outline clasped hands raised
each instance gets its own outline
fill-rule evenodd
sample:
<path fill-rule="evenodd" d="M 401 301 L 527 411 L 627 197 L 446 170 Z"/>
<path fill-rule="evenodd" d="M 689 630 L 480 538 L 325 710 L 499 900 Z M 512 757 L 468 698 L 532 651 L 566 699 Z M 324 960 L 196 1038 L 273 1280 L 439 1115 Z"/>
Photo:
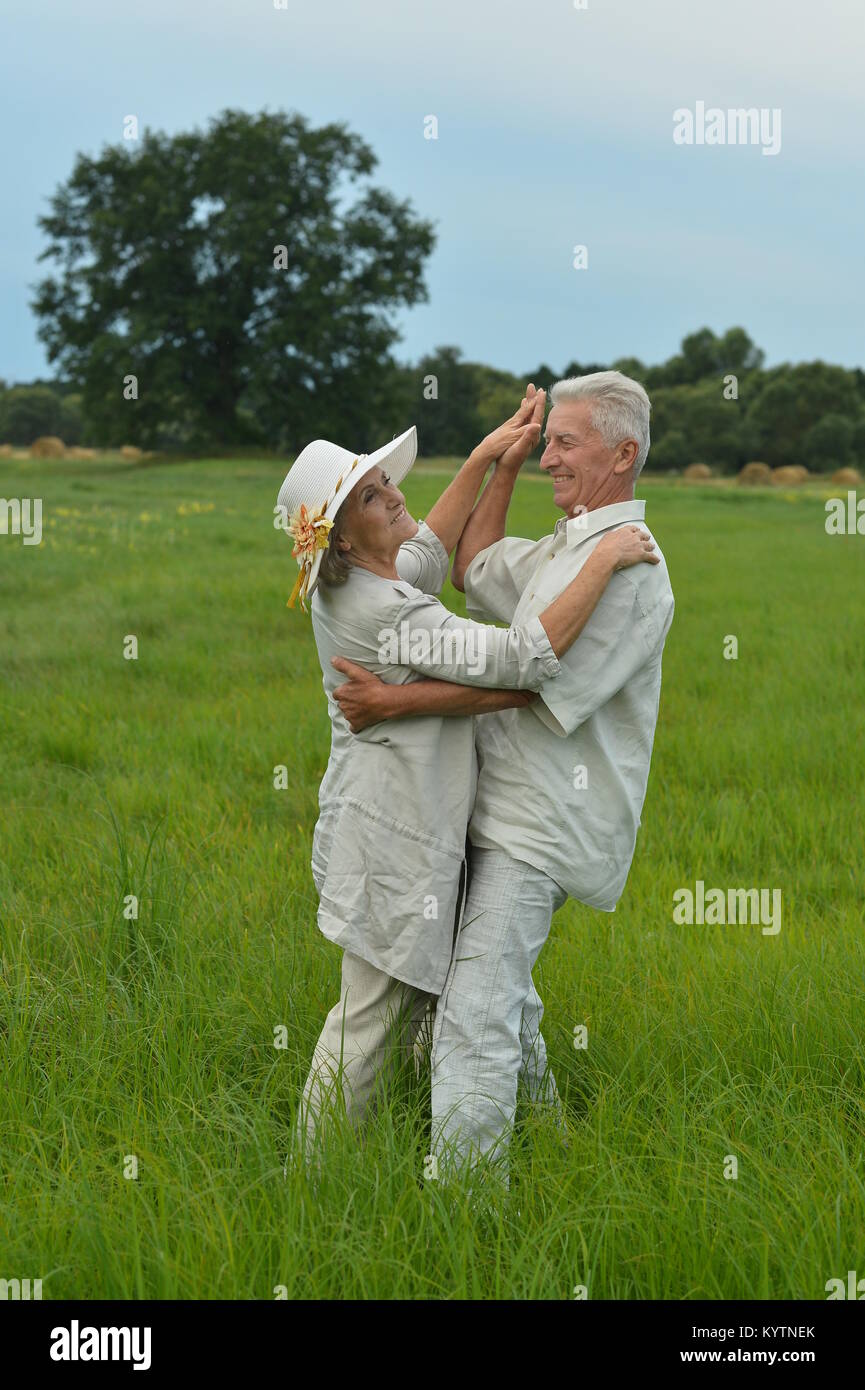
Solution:
<path fill-rule="evenodd" d="M 544 389 L 538 390 L 530 382 L 519 408 L 510 418 L 484 438 L 477 450 L 486 457 L 487 462 L 495 462 L 499 465 L 517 470 L 539 442 L 543 425 L 546 397 Z"/>

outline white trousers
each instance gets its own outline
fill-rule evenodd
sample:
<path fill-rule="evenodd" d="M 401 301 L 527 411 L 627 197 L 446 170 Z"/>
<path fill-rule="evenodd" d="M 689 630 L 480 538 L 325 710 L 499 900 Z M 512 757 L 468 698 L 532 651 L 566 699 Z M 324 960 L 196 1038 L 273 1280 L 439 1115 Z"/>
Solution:
<path fill-rule="evenodd" d="M 393 978 L 357 956 L 343 952 L 341 997 L 327 1016 L 313 1056 L 298 1115 L 298 1139 L 307 1151 L 318 1133 L 325 1137 L 328 1116 L 340 1109 L 355 1125 L 364 1117 L 376 1085 L 400 1058 L 410 1056 L 434 997 Z"/>
<path fill-rule="evenodd" d="M 468 962 L 457 962 L 474 943 L 472 902 L 483 899 L 482 879 L 476 889 L 472 880 L 448 980 L 438 1007 L 436 997 L 393 978 L 352 953 L 344 952 L 340 998 L 328 1014 L 314 1052 L 297 1119 L 297 1141 L 308 1157 L 317 1134 L 326 1139 L 328 1117 L 339 1111 L 357 1126 L 365 1116 L 377 1086 L 401 1059 L 414 1055 L 416 1071 L 438 1037 L 438 1049 L 433 1054 L 433 1133 L 435 1137 L 436 1097 L 464 1089 L 458 1052 L 450 1062 L 442 1048 L 440 1010 L 459 963 L 460 969 L 453 1004 L 470 982 L 464 972 Z M 523 969 L 523 991 L 516 1013 L 516 1069 L 513 1080 L 515 1093 L 518 1073 L 530 1100 L 561 1107 L 541 1031 L 543 1005 L 531 978 L 531 964 Z M 561 890 L 543 875 L 501 853 L 500 858 L 521 877 L 534 875 L 558 894 Z M 495 852 L 472 849 L 472 872 L 485 863 L 484 856 Z M 471 1129 L 470 1106 L 466 1105 L 464 1114 L 455 1117 Z M 552 914 L 551 908 L 546 919 L 545 940 Z M 444 1029 L 446 1050 L 450 1030 Z"/>
<path fill-rule="evenodd" d="M 432 1050 L 432 1149 L 442 1176 L 485 1157 L 504 1158 L 516 1107 L 518 1080 L 522 1069 L 530 1099 L 551 1103 L 560 1115 L 560 1104 L 540 1028 L 544 1008 L 532 981 L 532 969 L 550 930 L 552 916 L 568 896 L 549 876 L 501 851 L 472 848 L 468 896 L 450 970 L 437 1007 Z M 506 1162 L 499 1169 L 507 1182 Z"/>

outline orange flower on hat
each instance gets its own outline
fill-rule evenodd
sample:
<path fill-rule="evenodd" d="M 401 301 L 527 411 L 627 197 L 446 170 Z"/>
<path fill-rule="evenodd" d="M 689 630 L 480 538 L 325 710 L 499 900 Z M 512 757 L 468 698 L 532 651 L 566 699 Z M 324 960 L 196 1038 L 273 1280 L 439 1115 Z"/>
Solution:
<path fill-rule="evenodd" d="M 293 607 L 296 597 L 300 594 L 302 605 L 305 609 L 304 599 L 307 591 L 309 574 L 316 552 L 327 548 L 330 531 L 335 523 L 323 516 L 324 508 L 311 515 L 305 504 L 301 504 L 296 512 L 289 517 L 287 531 L 295 542 L 292 554 L 298 561 L 300 572 L 287 606 Z"/>
<path fill-rule="evenodd" d="M 314 515 L 310 514 L 305 504 L 301 504 L 297 511 L 289 517 L 288 532 L 296 542 L 292 553 L 295 558 L 311 560 L 317 550 L 326 548 L 328 543 L 328 534 L 334 524 L 332 520 L 326 519 L 321 511 Z"/>

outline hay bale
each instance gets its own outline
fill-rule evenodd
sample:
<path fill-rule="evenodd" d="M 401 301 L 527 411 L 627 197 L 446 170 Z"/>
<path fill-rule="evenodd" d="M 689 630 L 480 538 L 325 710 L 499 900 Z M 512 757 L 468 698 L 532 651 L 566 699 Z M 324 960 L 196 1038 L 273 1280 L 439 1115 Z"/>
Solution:
<path fill-rule="evenodd" d="M 708 465 L 701 463 L 693 463 L 686 468 L 683 475 L 685 479 L 699 481 L 713 478 L 713 474 L 712 470 Z"/>
<path fill-rule="evenodd" d="M 833 473 L 831 481 L 834 483 L 854 487 L 862 482 L 861 474 L 855 468 L 849 467 L 842 467 Z"/>
<path fill-rule="evenodd" d="M 120 449 L 121 458 L 127 461 L 139 461 L 143 456 L 143 452 L 139 447 L 127 445 Z"/>
<path fill-rule="evenodd" d="M 0 445 L 0 457 L 12 457 L 13 453 L 13 446 L 9 444 Z"/>
<path fill-rule="evenodd" d="M 73 446 L 67 452 L 67 457 L 71 459 L 82 460 L 88 460 L 96 457 L 96 450 L 91 448 L 86 448 L 78 446 Z"/>
<path fill-rule="evenodd" d="M 56 458 L 65 456 L 66 446 L 61 438 L 54 436 L 41 436 L 32 442 L 29 452 L 31 457 L 44 458 Z"/>
<path fill-rule="evenodd" d="M 800 465 L 790 465 L 772 469 L 771 480 L 773 486 L 796 486 L 808 481 L 810 475 L 808 469 Z"/>
<path fill-rule="evenodd" d="M 753 486 L 767 485 L 771 482 L 772 471 L 768 465 L 762 462 L 751 462 L 746 464 L 738 474 L 737 480 L 740 485 Z"/>

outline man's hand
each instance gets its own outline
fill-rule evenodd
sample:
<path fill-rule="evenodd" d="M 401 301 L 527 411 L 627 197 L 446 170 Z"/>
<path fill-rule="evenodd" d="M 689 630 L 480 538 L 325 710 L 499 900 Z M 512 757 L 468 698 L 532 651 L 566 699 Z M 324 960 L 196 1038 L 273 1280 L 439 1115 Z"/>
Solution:
<path fill-rule="evenodd" d="M 391 687 L 361 666 L 346 658 L 335 656 L 332 660 L 333 667 L 347 677 L 347 682 L 334 689 L 333 696 L 339 705 L 352 733 L 357 733 L 371 725 L 389 718 L 389 699 Z"/>
<path fill-rule="evenodd" d="M 522 425 L 523 435 L 508 447 L 498 459 L 483 493 L 464 526 L 458 541 L 451 573 L 451 582 L 458 590 L 463 591 L 466 572 L 474 558 L 481 552 L 504 537 L 508 508 L 520 468 L 539 439 L 543 425 L 545 402 L 545 391 L 538 391 L 531 382 L 517 415 L 520 419 L 529 411 L 530 429 Z"/>
<path fill-rule="evenodd" d="M 474 452 L 489 462 L 498 462 L 515 450 L 521 463 L 539 441 L 543 420 L 544 392 L 536 392 L 534 385 L 530 383 L 517 411 L 499 427 L 486 436 Z"/>
<path fill-rule="evenodd" d="M 522 436 L 508 447 L 505 453 L 499 457 L 497 467 L 518 471 L 539 441 L 543 424 L 546 399 L 544 390 L 537 390 L 532 382 L 527 385 L 527 391 L 517 415 L 535 427 L 531 432 L 526 431 Z M 531 414 L 526 414 L 526 407 L 531 407 Z"/>
<path fill-rule="evenodd" d="M 438 717 L 466 717 L 526 706 L 538 697 L 529 690 L 479 688 L 433 678 L 426 678 L 401 684 L 388 684 L 350 660 L 342 657 L 334 657 L 331 664 L 349 679 L 347 683 L 335 688 L 334 695 L 353 733 L 358 733 L 370 725 L 381 721 L 430 715 Z"/>

